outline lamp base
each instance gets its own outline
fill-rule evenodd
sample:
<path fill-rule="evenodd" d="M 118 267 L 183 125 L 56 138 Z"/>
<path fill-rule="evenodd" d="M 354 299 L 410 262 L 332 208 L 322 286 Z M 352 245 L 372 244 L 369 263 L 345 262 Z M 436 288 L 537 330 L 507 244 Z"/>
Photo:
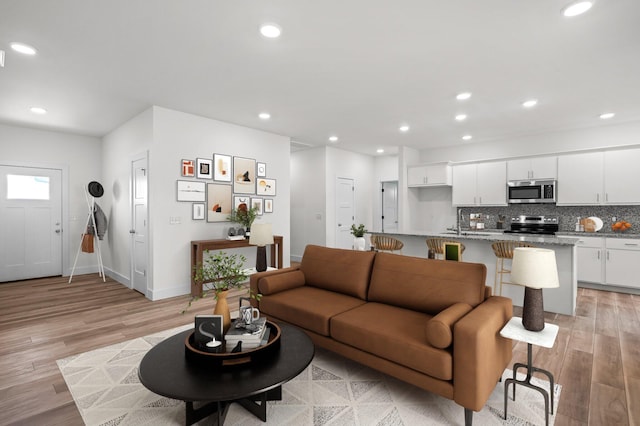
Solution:
<path fill-rule="evenodd" d="M 542 289 L 534 289 L 536 288 L 525 287 L 522 322 L 525 329 L 532 331 L 540 331 L 544 329 L 545 325 L 544 320 L 543 297 Z"/>
<path fill-rule="evenodd" d="M 262 272 L 267 270 L 266 248 L 266 246 L 257 246 L 256 267 L 256 271 L 258 272 Z"/>

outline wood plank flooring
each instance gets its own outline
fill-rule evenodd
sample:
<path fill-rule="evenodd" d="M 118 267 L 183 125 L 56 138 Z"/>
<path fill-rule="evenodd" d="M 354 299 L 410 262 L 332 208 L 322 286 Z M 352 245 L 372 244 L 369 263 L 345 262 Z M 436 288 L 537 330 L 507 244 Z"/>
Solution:
<path fill-rule="evenodd" d="M 192 322 L 195 314 L 212 312 L 214 299 L 199 300 L 185 315 L 181 314 L 190 297 L 184 296 L 153 302 L 113 281 L 102 282 L 96 274 L 75 276 L 71 284 L 61 277 L 0 284 L 0 425 L 82 425 L 82 420 L 56 364 L 57 359 Z M 555 346 L 550 349 L 535 347 L 533 363 L 551 371 L 563 388 L 555 425 L 640 425 L 640 296 L 580 289 L 576 317 L 547 314 L 547 321 L 561 326 Z M 526 360 L 526 344 L 514 342 L 514 362 Z M 230 299 L 230 306 L 234 306 L 244 291 L 238 291 Z M 520 315 L 518 308 L 514 313 Z"/>

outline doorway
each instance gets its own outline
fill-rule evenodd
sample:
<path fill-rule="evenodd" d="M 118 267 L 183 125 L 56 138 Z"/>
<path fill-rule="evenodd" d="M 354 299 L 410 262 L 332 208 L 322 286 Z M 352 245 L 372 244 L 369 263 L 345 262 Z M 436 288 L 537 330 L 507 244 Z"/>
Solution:
<path fill-rule="evenodd" d="M 130 191 L 132 211 L 130 235 L 131 233 L 131 288 L 147 296 L 148 284 L 148 219 L 147 215 L 148 207 L 148 159 L 146 153 L 131 160 L 131 186 Z"/>
<path fill-rule="evenodd" d="M 335 248 L 353 249 L 353 237 L 351 234 L 351 225 L 354 224 L 355 216 L 354 196 L 355 192 L 354 180 L 349 178 L 344 178 L 338 177 L 336 181 L 336 223 Z"/>
<path fill-rule="evenodd" d="M 58 169 L 21 166 L 9 166 L 1 165 L 0 170 L 0 240 L 0 282 L 19 280 L 62 275 L 62 170 Z"/>
<path fill-rule="evenodd" d="M 381 229 L 383 233 L 394 233 L 398 231 L 398 181 L 388 181 L 386 182 L 381 182 L 381 207 L 382 214 Z"/>

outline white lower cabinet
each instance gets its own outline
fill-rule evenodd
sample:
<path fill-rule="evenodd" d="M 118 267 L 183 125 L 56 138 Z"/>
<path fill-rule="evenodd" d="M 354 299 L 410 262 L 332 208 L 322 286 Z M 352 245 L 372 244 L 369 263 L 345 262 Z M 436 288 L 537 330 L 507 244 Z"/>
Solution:
<path fill-rule="evenodd" d="M 640 239 L 606 238 L 605 277 L 605 281 L 607 285 L 612 285 L 626 287 L 640 288 Z"/>
<path fill-rule="evenodd" d="M 600 284 L 604 283 L 604 253 L 605 239 L 597 237 L 581 237 L 576 244 L 578 256 L 577 263 L 577 275 L 578 281 L 594 283 Z"/>

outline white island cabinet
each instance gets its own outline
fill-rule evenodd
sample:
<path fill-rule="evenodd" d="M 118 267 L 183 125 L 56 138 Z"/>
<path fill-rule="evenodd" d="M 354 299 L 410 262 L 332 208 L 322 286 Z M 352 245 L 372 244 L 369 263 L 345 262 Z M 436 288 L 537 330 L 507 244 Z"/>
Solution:
<path fill-rule="evenodd" d="M 431 237 L 445 237 L 461 242 L 465 247 L 461 261 L 481 263 L 487 267 L 486 285 L 493 288 L 495 274 L 496 258 L 490 245 L 495 241 L 502 240 L 512 240 L 528 242 L 538 247 L 551 249 L 555 250 L 560 286 L 556 288 L 544 289 L 543 294 L 544 311 L 567 315 L 574 315 L 576 306 L 577 294 L 577 264 L 576 243 L 578 239 L 574 237 L 534 236 L 520 236 L 491 232 L 467 232 L 463 234 L 416 232 L 415 233 L 387 234 L 398 239 L 404 243 L 402 255 L 427 258 L 426 238 Z M 524 298 L 524 287 L 517 285 L 505 285 L 503 289 L 503 296 L 511 298 L 515 306 L 522 306 Z M 444 260 L 436 260 L 440 263 Z"/>

